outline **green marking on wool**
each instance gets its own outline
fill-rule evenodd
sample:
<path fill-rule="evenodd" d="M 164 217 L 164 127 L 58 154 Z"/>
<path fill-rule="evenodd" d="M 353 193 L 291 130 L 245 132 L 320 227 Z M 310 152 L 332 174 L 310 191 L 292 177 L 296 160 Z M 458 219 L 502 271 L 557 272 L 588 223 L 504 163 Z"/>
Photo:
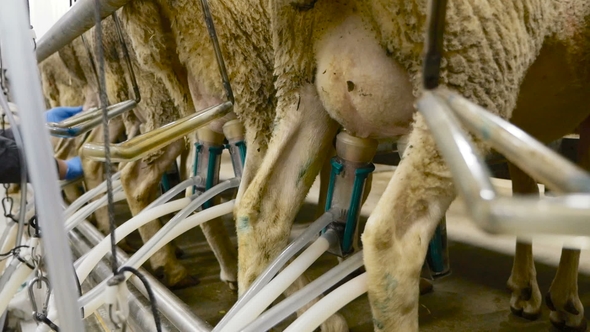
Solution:
<path fill-rule="evenodd" d="M 249 229 L 250 227 L 249 221 L 249 217 L 245 216 L 242 216 L 238 218 L 238 222 L 237 229 L 239 231 L 244 231 Z"/>

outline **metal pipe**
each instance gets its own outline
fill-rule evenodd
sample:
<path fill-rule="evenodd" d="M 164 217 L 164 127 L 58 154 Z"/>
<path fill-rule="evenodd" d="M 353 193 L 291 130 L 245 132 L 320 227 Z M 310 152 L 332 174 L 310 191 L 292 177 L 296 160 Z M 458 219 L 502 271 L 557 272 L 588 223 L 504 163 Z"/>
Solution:
<path fill-rule="evenodd" d="M 52 136 L 70 138 L 76 137 L 97 127 L 102 123 L 102 110 L 98 110 L 91 113 L 86 113 L 75 119 L 58 123 L 49 123 L 46 125 L 49 131 Z M 138 103 L 134 100 L 129 100 L 111 106 L 107 108 L 108 116 L 107 116 L 109 120 L 135 108 Z"/>
<path fill-rule="evenodd" d="M 39 63 L 71 42 L 94 26 L 94 0 L 79 0 L 41 37 L 37 44 L 36 57 Z M 127 3 L 130 0 L 95 0 L 100 2 L 101 18 L 105 18 Z"/>
<path fill-rule="evenodd" d="M 134 327 L 133 331 L 155 331 L 154 319 L 151 311 L 147 309 L 140 297 L 142 297 L 134 287 L 129 287 L 128 303 L 129 303 L 130 314 L 128 317 L 128 324 Z M 70 242 L 72 246 L 74 254 L 79 257 L 90 251 L 90 247 L 79 232 L 73 231 L 69 233 Z M 112 276 L 112 272 L 105 262 L 101 261 L 95 268 L 92 276 L 96 278 L 90 285 L 95 284 Z M 162 319 L 162 332 L 166 332 L 173 331 L 167 326 L 171 324 L 165 319 Z"/>
<path fill-rule="evenodd" d="M 208 332 L 213 329 L 208 323 L 195 316 L 187 305 L 179 300 L 177 296 L 170 291 L 143 269 L 138 269 L 147 279 L 151 286 L 158 303 L 158 308 L 163 315 L 180 331 L 193 332 Z M 96 246 L 104 237 L 98 230 L 87 221 L 83 221 L 76 229 L 85 237 L 91 246 Z M 147 293 L 140 280 L 136 276 L 129 279 L 133 284 L 143 295 L 147 297 Z M 129 260 L 128 256 L 119 249 L 117 249 L 118 260 L 122 262 Z M 110 257 L 110 251 L 106 257 Z"/>
<path fill-rule="evenodd" d="M 445 102 L 434 94 L 438 92 L 424 92 L 423 96 L 417 102 L 418 111 L 422 113 L 442 155 L 450 170 L 456 187 L 459 193 L 465 201 L 467 209 L 476 225 L 488 232 L 498 234 L 528 235 L 533 234 L 569 235 L 590 236 L 590 194 L 578 194 L 556 197 L 547 197 L 541 200 L 536 197 L 499 197 L 491 183 L 488 171 L 473 145 L 461 128 L 458 120 Z"/>
<path fill-rule="evenodd" d="M 570 162 L 548 147 L 539 142 L 519 128 L 455 93 L 440 89 L 434 92 L 443 99 L 457 116 L 460 121 L 465 124 L 467 129 L 484 141 L 490 142 L 496 150 L 524 171 L 556 191 L 565 192 L 590 192 L 590 176 L 580 168 Z M 529 162 L 532 158 L 536 162 Z"/>
<path fill-rule="evenodd" d="M 532 197 L 499 197 L 491 202 L 490 209 L 490 217 L 493 221 L 498 233 L 529 236 L 540 235 L 590 236 L 590 194 L 579 194 L 554 197 L 546 197 L 539 199 L 536 195 Z"/>
<path fill-rule="evenodd" d="M 222 117 L 230 112 L 233 104 L 229 101 L 209 108 L 199 113 L 193 114 L 142 135 L 137 136 L 123 143 L 110 146 L 111 161 L 115 162 L 130 162 L 139 159 L 148 153 L 157 150 L 166 146 L 180 138 L 218 118 Z M 81 155 L 94 160 L 104 161 L 105 151 L 103 144 L 85 143 L 81 151 Z"/>
<path fill-rule="evenodd" d="M 11 70 L 11 84 L 15 99 L 20 111 L 21 126 L 31 181 L 35 189 L 35 199 L 39 223 L 44 235 L 42 241 L 45 248 L 52 248 L 47 250 L 45 258 L 51 283 L 56 295 L 56 305 L 63 331 L 85 331 L 81 318 L 77 303 L 76 283 L 72 267 L 73 258 L 67 240 L 67 236 L 63 226 L 63 211 L 60 207 L 62 202 L 57 177 L 56 165 L 53 161 L 52 149 L 41 111 L 45 109 L 39 77 L 40 73 L 34 57 L 34 47 L 29 30 L 26 3 L 18 0 L 3 1 L 3 6 L 0 12 L 0 36 L 7 65 Z"/>
<path fill-rule="evenodd" d="M 448 166 L 458 191 L 465 201 L 466 207 L 472 216 L 482 216 L 473 220 L 481 227 L 488 232 L 496 232 L 495 226 L 488 217 L 489 217 L 489 204 L 497 195 L 490 179 L 490 175 L 482 159 L 460 126 L 458 121 L 449 109 L 447 105 L 442 102 L 430 91 L 425 91 L 417 103 L 418 112 L 422 113 L 440 152 Z"/>

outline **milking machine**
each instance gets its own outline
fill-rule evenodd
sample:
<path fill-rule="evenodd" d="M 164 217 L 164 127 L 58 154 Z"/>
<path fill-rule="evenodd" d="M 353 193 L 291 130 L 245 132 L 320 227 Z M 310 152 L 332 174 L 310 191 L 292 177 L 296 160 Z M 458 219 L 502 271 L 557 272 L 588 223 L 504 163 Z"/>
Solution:
<path fill-rule="evenodd" d="M 332 270 L 328 275 L 340 277 L 327 280 L 321 278 L 296 294 L 293 299 L 288 298 L 279 305 L 279 309 L 270 309 L 268 314 L 262 312 L 316 260 L 326 251 L 344 258 L 359 250 L 358 235 L 359 230 L 357 226 L 367 178 L 374 169 L 372 159 L 377 149 L 377 140 L 357 138 L 345 132 L 340 132 L 336 140 L 336 148 L 337 156 L 331 160 L 332 167 L 326 205 L 326 213 L 317 220 L 275 259 L 270 265 L 256 280 L 250 288 L 215 328 L 214 331 L 255 331 L 273 326 L 318 295 L 318 290 L 324 291 L 354 271 L 349 269 L 353 266 L 357 269 L 361 266 L 362 257 L 360 253 L 354 255 L 355 259 L 347 265 L 343 263 Z M 318 229 L 322 235 L 317 239 L 282 271 L 275 276 L 279 269 L 317 234 Z M 317 229 L 315 234 L 310 232 Z M 349 272 L 345 275 L 342 271 Z"/>
<path fill-rule="evenodd" d="M 331 159 L 332 167 L 324 215 L 317 220 L 276 258 L 251 286 L 213 330 L 223 332 L 268 330 L 362 266 L 362 250 L 360 250 L 358 221 L 368 179 L 375 168 L 371 162 L 377 150 L 378 144 L 377 140 L 355 137 L 343 131 L 336 136 L 336 156 Z M 331 315 L 349 302 L 366 292 L 366 274 L 361 274 L 336 289 L 315 305 L 289 327 L 289 331 L 313 330 Z M 330 271 L 272 308 L 264 312 L 267 307 L 316 260 L 325 252 L 329 252 L 345 260 Z M 435 267 L 432 272 L 441 274 L 448 272 L 448 260 L 446 256 L 446 233 L 441 230 L 430 243 L 429 264 Z M 279 273 L 277 272 L 311 240 L 318 235 L 318 230 L 321 235 L 305 250 Z"/>

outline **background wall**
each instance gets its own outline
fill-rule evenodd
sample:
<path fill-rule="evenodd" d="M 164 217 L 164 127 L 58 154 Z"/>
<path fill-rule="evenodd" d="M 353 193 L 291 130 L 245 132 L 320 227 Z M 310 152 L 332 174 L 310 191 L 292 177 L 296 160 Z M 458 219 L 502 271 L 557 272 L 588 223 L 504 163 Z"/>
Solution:
<path fill-rule="evenodd" d="M 63 15 L 68 11 L 71 6 L 75 4 L 76 0 L 29 0 L 31 23 L 37 36 L 37 40 L 46 33 L 49 28 Z"/>

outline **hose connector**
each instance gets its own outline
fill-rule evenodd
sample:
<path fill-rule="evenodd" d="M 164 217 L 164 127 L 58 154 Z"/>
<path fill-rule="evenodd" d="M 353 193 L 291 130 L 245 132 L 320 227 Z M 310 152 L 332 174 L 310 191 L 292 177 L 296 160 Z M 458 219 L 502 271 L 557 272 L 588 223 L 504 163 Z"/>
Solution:
<path fill-rule="evenodd" d="M 234 171 L 235 177 L 241 177 L 243 172 L 246 154 L 245 133 L 245 129 L 239 120 L 235 119 L 227 122 L 223 127 L 223 131 L 228 143 L 226 146 L 230 153 L 232 164 Z"/>
<path fill-rule="evenodd" d="M 331 229 L 340 235 L 340 245 L 330 247 L 329 252 L 342 257 L 349 255 L 359 246 L 357 227 L 366 181 L 375 168 L 371 162 L 376 152 L 378 145 L 378 141 L 373 139 L 355 137 L 345 132 L 340 132 L 337 137 L 336 144 L 337 156 L 331 159 L 332 168 L 326 203 L 326 211 L 332 208 L 337 208 L 345 211 L 323 230 Z"/>

